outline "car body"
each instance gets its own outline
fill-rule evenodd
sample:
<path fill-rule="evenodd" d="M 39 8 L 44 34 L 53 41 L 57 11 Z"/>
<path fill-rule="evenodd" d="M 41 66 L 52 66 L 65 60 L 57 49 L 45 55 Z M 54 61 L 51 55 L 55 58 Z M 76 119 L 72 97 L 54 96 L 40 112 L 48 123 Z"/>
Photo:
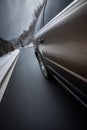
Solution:
<path fill-rule="evenodd" d="M 87 0 L 64 0 L 66 1 L 60 0 L 45 0 L 45 2 L 42 10 L 37 21 L 35 31 L 33 43 L 34 44 L 35 54 L 39 62 L 42 71 L 45 77 L 48 78 L 51 70 L 53 75 L 58 81 L 61 84 L 71 93 L 83 104 L 87 107 Z"/>

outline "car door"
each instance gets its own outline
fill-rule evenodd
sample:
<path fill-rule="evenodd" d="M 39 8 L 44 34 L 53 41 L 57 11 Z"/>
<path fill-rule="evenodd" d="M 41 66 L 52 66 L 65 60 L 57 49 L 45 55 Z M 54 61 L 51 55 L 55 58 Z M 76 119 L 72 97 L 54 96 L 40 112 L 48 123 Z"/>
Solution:
<path fill-rule="evenodd" d="M 47 0 L 46 6 L 44 14 L 44 28 L 41 29 L 40 34 L 40 38 L 44 39 L 44 43 L 39 43 L 39 44 L 38 48 L 42 55 L 44 59 L 47 66 L 62 80 L 63 79 L 65 83 L 66 84 L 73 88 L 83 95 L 87 98 L 86 94 L 87 92 L 87 2 L 83 0 L 79 1 L 67 0 L 65 0 L 65 2 L 60 0 L 56 0 L 52 1 L 53 0 Z"/>

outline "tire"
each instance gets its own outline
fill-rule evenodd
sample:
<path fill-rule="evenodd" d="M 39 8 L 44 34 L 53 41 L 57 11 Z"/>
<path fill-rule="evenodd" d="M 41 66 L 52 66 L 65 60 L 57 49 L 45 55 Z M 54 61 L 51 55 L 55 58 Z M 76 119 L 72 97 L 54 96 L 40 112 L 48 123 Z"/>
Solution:
<path fill-rule="evenodd" d="M 42 72 L 42 73 L 46 79 L 50 79 L 50 77 L 51 77 L 47 67 L 45 64 L 43 59 L 41 55 L 39 53 L 38 58 L 38 60 L 40 68 Z"/>

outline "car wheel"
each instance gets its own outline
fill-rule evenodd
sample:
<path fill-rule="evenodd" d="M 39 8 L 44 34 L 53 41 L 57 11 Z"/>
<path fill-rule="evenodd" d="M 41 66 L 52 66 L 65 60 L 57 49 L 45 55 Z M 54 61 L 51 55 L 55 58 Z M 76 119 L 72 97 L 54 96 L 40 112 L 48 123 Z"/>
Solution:
<path fill-rule="evenodd" d="M 41 55 L 38 55 L 38 59 L 41 70 L 45 78 L 48 79 L 50 78 L 50 75 L 48 69 L 45 64 Z"/>

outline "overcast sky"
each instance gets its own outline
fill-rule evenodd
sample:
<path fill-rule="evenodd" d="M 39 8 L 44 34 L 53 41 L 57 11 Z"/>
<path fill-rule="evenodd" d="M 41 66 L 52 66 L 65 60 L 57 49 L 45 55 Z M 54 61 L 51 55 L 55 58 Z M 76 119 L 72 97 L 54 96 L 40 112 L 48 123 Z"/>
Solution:
<path fill-rule="evenodd" d="M 29 25 L 32 21 L 32 15 L 35 8 L 41 3 L 42 3 L 43 0 L 0 0 L 0 37 L 2 37 L 7 40 L 9 40 L 17 37 L 24 31 L 22 30 L 27 30 L 29 27 Z"/>

